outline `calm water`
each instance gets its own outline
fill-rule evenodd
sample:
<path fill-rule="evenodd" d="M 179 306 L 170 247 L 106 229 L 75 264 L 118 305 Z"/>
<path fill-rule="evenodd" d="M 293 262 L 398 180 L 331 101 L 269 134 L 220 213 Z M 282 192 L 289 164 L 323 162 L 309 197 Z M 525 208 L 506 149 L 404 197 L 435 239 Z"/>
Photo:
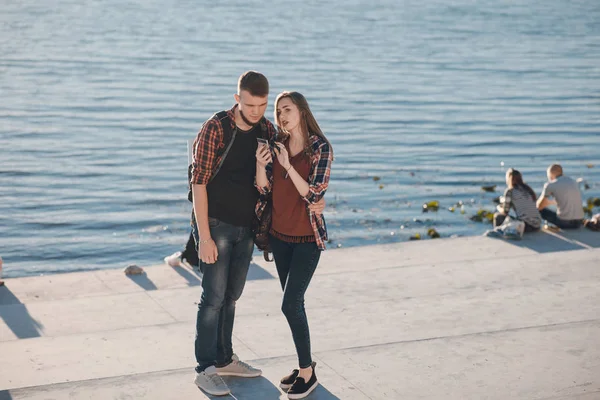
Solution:
<path fill-rule="evenodd" d="M 398 1 L 279 1 L 270 5 L 250 0 L 217 3 L 204 1 L 78 1 L 60 0 L 43 2 L 23 1 L 3 2 L 0 23 L 0 253 L 5 260 L 5 276 L 12 276 L 155 263 L 185 244 L 190 206 L 186 199 L 186 142 L 213 112 L 231 107 L 239 73 L 257 68 L 269 77 L 272 89 L 271 100 L 285 88 L 305 93 L 319 122 L 334 144 L 336 155 L 326 214 L 334 247 L 402 241 L 433 226 L 444 236 L 481 234 L 488 226 L 471 222 L 467 218 L 480 207 L 493 208 L 492 198 L 499 193 L 482 193 L 481 184 L 503 184 L 504 170 L 500 163 L 521 169 L 526 179 L 539 193 L 548 163 L 560 161 L 569 175 L 586 179 L 591 186 L 584 197 L 600 196 L 600 2 L 593 0 Z M 443 205 L 438 213 L 421 214 L 421 204 L 436 199 Z M 467 203 L 465 216 L 446 209 L 459 201 Z"/>

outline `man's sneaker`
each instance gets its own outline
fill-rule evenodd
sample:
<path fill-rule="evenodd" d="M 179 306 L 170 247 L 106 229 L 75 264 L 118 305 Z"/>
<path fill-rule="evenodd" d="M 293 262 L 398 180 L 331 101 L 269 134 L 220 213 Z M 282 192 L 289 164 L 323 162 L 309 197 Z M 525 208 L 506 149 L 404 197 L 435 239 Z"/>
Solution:
<path fill-rule="evenodd" d="M 230 394 L 230 390 L 226 384 L 223 380 L 217 373 L 215 366 L 210 366 L 200 373 L 196 373 L 195 384 L 201 389 L 207 393 L 211 395 L 220 396 L 224 396 Z"/>
<path fill-rule="evenodd" d="M 239 360 L 238 356 L 234 354 L 232 357 L 232 362 L 224 367 L 217 367 L 216 370 L 219 375 L 224 376 L 252 377 L 258 377 L 262 375 L 262 370 L 255 368 L 244 362 Z"/>
<path fill-rule="evenodd" d="M 182 265 L 182 260 L 181 255 L 182 257 L 182 252 L 179 251 L 169 256 L 164 258 L 165 263 L 172 267 L 181 267 Z"/>
<path fill-rule="evenodd" d="M 312 375 L 308 382 L 305 382 L 303 378 L 297 377 L 296 379 L 287 393 L 289 399 L 293 400 L 298 399 L 302 399 L 308 396 L 318 385 L 316 374 L 313 367 Z"/>
<path fill-rule="evenodd" d="M 289 390 L 292 385 L 296 379 L 299 373 L 299 369 L 293 369 L 292 373 L 282 378 L 280 382 L 280 388 L 284 390 L 285 391 Z M 313 369 L 314 370 L 316 366 L 316 362 L 313 361 L 311 365 Z"/>

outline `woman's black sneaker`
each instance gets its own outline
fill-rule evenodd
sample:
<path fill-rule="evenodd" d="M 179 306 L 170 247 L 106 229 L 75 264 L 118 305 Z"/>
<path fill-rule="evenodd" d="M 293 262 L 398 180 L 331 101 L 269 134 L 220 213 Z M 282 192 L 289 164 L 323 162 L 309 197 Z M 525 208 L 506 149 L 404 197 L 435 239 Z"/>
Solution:
<path fill-rule="evenodd" d="M 311 377 L 308 382 L 305 382 L 303 378 L 297 377 L 296 379 L 287 393 L 289 399 L 293 400 L 298 399 L 302 399 L 308 396 L 318 385 L 316 374 L 313 366 L 313 371 Z"/>
<path fill-rule="evenodd" d="M 295 381 L 299 373 L 299 369 L 294 369 L 291 374 L 288 375 L 282 378 L 280 382 L 280 388 L 284 390 L 285 391 L 289 390 Z M 313 371 L 316 366 L 316 362 L 313 361 L 311 364 Z"/>

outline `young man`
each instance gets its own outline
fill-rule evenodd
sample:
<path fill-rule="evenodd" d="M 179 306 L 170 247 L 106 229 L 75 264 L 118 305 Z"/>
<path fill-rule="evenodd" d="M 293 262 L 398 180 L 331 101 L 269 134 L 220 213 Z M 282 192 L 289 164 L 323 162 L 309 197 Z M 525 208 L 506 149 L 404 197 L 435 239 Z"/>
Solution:
<path fill-rule="evenodd" d="M 582 202 L 582 198 L 578 183 L 574 180 L 563 175 L 563 170 L 561 166 L 557 164 L 552 164 L 547 171 L 547 176 L 549 181 L 545 184 L 541 194 L 536 204 L 543 219 L 557 226 L 562 229 L 576 229 L 582 226 L 584 216 Z M 546 207 L 556 204 L 557 212 L 554 212 Z M 554 200 L 549 200 L 548 196 L 554 197 Z"/>
<path fill-rule="evenodd" d="M 236 302 L 242 294 L 253 251 L 253 238 L 251 227 L 259 194 L 255 187 L 257 137 L 269 139 L 275 135 L 275 128 L 264 116 L 268 101 L 269 85 L 265 76 L 255 71 L 248 71 L 239 78 L 237 92 L 234 96 L 236 103 L 229 111 L 218 113 L 205 122 L 194 143 L 191 181 L 193 196 L 193 209 L 192 230 L 197 242 L 201 269 L 203 273 L 202 283 L 203 291 L 197 313 L 195 352 L 197 362 L 195 384 L 211 395 L 226 395 L 231 392 L 219 375 L 250 377 L 260 376 L 262 372 L 243 362 L 233 353 L 232 336 Z M 310 207 L 314 212 L 322 213 L 324 202 Z"/>

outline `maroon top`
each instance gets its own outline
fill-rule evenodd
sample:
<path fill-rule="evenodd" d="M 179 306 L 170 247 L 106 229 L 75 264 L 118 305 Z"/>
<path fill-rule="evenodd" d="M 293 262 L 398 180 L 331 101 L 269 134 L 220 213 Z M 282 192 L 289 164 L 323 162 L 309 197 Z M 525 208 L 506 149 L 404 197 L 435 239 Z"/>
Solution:
<path fill-rule="evenodd" d="M 312 242 L 316 241 L 314 232 L 310 222 L 307 204 L 302 198 L 287 172 L 275 158 L 273 165 L 273 192 L 272 221 L 271 234 L 281 240 L 295 243 Z M 303 150 L 300 153 L 290 158 L 290 163 L 293 167 L 304 180 L 308 182 L 311 166 L 309 157 Z M 289 146 L 286 143 L 286 148 L 290 154 Z"/>

